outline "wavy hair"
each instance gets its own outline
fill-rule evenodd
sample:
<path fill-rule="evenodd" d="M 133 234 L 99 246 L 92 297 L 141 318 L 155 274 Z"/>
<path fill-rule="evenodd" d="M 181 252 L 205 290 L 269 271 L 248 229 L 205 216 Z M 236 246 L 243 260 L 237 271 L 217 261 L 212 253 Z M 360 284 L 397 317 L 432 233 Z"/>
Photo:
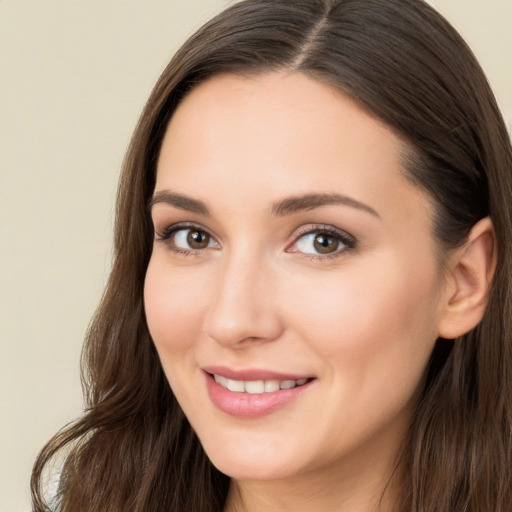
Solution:
<path fill-rule="evenodd" d="M 155 185 L 155 168 L 166 127 L 177 105 L 194 86 L 219 73 L 246 75 L 282 70 L 296 71 L 337 88 L 397 133 L 407 143 L 403 163 L 405 176 L 433 197 L 435 208 L 435 236 L 443 253 L 464 243 L 473 225 L 485 216 L 492 218 L 497 242 L 497 267 L 482 323 L 458 340 L 438 340 L 429 364 L 422 394 L 401 457 L 407 469 L 397 512 L 510 512 L 512 504 L 512 150 L 508 133 L 486 78 L 469 48 L 448 22 L 421 0 L 248 0 L 236 3 L 206 24 L 181 47 L 160 77 L 142 113 L 124 161 L 118 193 L 113 267 L 103 298 L 87 334 L 82 361 L 86 409 L 82 417 L 62 430 L 41 450 L 32 474 L 33 511 L 90 512 L 222 512 L 230 480 L 211 465 L 168 385 L 147 328 L 143 302 L 143 286 L 154 237 L 147 204 Z M 52 507 L 44 498 L 45 469 L 62 453 L 64 457 L 58 496 Z"/>

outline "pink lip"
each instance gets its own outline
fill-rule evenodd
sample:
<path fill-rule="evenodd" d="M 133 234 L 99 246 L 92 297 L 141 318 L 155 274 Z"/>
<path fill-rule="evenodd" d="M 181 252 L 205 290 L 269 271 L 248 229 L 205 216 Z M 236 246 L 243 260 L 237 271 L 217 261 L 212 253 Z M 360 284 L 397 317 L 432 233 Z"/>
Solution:
<path fill-rule="evenodd" d="M 251 369 L 237 370 L 222 366 L 208 366 L 201 368 L 207 373 L 220 375 L 229 379 L 236 380 L 252 381 L 261 380 L 298 380 L 313 377 L 310 375 L 286 374 L 267 370 L 257 369 Z"/>
<path fill-rule="evenodd" d="M 310 388 L 314 381 L 310 381 L 303 385 L 295 388 L 260 394 L 255 394 L 236 392 L 232 392 L 215 382 L 209 371 L 204 373 L 208 393 L 211 400 L 216 407 L 225 413 L 235 417 L 248 419 L 261 417 L 272 413 L 284 407 L 294 401 Z M 299 380 L 288 375 L 284 379 L 280 377 L 275 377 L 280 374 L 262 372 L 258 372 L 257 378 L 236 378 L 233 380 Z M 230 378 L 225 371 L 220 372 L 213 372 Z M 240 375 L 238 372 L 228 372 L 230 376 L 235 374 Z M 261 375 L 271 375 L 271 377 L 262 378 Z M 242 375 L 248 375 L 244 371 Z"/>

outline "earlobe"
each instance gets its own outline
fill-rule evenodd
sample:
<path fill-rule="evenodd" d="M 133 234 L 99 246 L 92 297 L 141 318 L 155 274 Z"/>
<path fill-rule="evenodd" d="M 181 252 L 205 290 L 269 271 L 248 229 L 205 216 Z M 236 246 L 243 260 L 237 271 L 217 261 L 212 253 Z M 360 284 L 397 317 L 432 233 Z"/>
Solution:
<path fill-rule="evenodd" d="M 490 288 L 496 265 L 496 248 L 494 230 L 490 218 L 486 217 L 474 225 L 464 246 L 456 251 L 451 259 L 448 280 L 447 295 L 438 328 L 439 337 L 447 339 L 454 339 L 466 333 L 476 326 L 482 318 L 487 304 Z"/>

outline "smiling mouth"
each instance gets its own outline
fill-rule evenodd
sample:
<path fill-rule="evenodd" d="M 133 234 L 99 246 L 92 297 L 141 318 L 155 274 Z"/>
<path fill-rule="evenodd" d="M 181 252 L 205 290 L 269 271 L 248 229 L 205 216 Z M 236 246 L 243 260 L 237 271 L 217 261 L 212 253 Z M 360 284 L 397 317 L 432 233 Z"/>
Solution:
<path fill-rule="evenodd" d="M 287 390 L 302 386 L 314 379 L 310 378 L 303 378 L 296 380 L 277 380 L 273 379 L 269 380 L 233 380 L 217 374 L 210 374 L 210 377 L 214 379 L 217 384 L 230 391 L 239 393 L 258 394 L 271 393 L 283 390 Z"/>

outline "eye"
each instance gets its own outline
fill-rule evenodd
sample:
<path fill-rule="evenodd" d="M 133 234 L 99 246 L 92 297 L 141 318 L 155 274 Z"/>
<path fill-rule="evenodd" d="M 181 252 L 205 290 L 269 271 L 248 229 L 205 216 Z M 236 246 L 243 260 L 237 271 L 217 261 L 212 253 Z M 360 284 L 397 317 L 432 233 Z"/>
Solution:
<path fill-rule="evenodd" d="M 296 240 L 287 252 L 298 252 L 313 255 L 319 257 L 326 256 L 326 257 L 338 255 L 355 246 L 355 240 L 351 236 L 332 227 L 311 229 L 307 232 L 298 236 Z"/>
<path fill-rule="evenodd" d="M 177 226 L 170 226 L 164 230 L 161 234 L 157 234 L 157 241 L 162 241 L 168 244 L 172 251 L 186 253 L 203 250 L 209 248 L 219 248 L 218 244 L 212 236 L 205 230 L 198 226 L 187 226 L 179 225 Z"/>
<path fill-rule="evenodd" d="M 180 229 L 174 232 L 174 239 L 173 239 L 175 246 L 181 249 L 190 249 L 199 250 L 216 246 L 216 244 L 209 234 L 201 230 L 188 228 L 186 229 Z"/>

